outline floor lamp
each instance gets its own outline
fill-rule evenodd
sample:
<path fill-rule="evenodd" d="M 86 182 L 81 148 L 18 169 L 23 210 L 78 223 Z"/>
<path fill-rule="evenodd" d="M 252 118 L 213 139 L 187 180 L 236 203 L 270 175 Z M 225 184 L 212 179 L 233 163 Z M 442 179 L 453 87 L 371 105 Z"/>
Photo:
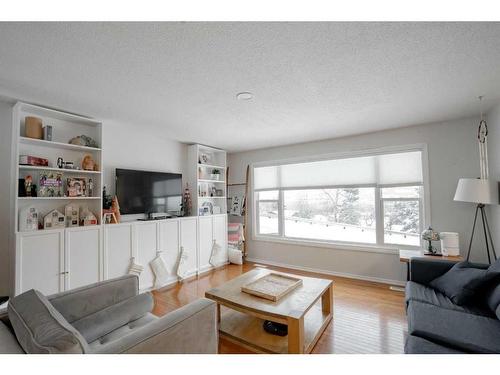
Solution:
<path fill-rule="evenodd" d="M 494 260 L 496 259 L 496 255 L 492 238 L 485 210 L 485 205 L 490 204 L 498 204 L 499 200 L 498 196 L 499 192 L 497 183 L 486 179 L 481 179 L 461 178 L 458 183 L 454 199 L 456 201 L 476 203 L 476 207 L 472 230 L 467 255 L 467 260 L 469 260 L 473 239 L 478 217 L 480 215 L 485 238 L 486 250 L 488 261 L 491 264 L 490 248 Z"/>

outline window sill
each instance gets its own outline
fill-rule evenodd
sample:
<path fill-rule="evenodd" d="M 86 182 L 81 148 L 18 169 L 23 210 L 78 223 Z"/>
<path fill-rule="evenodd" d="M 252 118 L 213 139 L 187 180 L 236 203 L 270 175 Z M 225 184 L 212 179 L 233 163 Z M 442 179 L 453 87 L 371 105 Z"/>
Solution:
<path fill-rule="evenodd" d="M 252 240 L 256 241 L 276 243 L 298 246 L 304 246 L 326 248 L 335 250 L 367 252 L 371 253 L 394 254 L 399 254 L 399 249 L 401 248 L 418 250 L 421 247 L 415 247 L 403 245 L 395 245 L 394 247 L 365 244 L 356 244 L 336 242 L 328 242 L 309 240 L 290 238 L 285 239 L 271 236 L 257 236 L 253 235 Z"/>

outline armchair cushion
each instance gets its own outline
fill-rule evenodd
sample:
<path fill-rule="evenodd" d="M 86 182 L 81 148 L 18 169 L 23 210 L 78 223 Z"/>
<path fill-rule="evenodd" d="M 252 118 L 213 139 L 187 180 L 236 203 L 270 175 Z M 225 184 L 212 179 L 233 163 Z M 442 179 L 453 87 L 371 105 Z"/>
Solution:
<path fill-rule="evenodd" d="M 75 321 L 132 297 L 138 294 L 139 286 L 138 276 L 134 275 L 126 275 L 121 277 L 99 282 L 71 290 L 48 297 L 50 302 L 62 315 L 71 324 Z"/>
<path fill-rule="evenodd" d="M 149 293 L 144 293 L 130 298 L 92 314 L 73 322 L 72 325 L 81 333 L 88 343 L 90 343 L 103 336 L 142 317 L 153 310 L 154 305 L 153 296 Z"/>
<path fill-rule="evenodd" d="M 8 315 L 18 341 L 26 353 L 41 354 L 49 354 L 66 353 L 79 354 L 88 352 L 88 347 L 87 343 L 80 333 L 67 322 L 64 318 L 50 303 L 41 293 L 32 289 L 14 298 L 9 302 L 8 309 Z"/>
<path fill-rule="evenodd" d="M 488 270 L 473 267 L 469 262 L 460 262 L 455 265 L 447 272 L 429 283 L 431 287 L 441 292 L 452 300 L 456 305 L 463 305 L 468 302 L 474 297 L 475 293 L 485 282 L 485 277 Z"/>

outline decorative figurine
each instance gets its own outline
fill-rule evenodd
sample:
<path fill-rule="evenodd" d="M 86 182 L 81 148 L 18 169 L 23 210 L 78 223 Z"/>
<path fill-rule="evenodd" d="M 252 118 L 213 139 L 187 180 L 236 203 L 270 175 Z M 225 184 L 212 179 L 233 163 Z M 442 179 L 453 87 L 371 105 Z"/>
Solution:
<path fill-rule="evenodd" d="M 98 224 L 96 216 L 91 212 L 89 211 L 87 207 L 85 207 L 82 211 L 80 219 L 82 227 L 83 226 L 97 225 Z"/>
<path fill-rule="evenodd" d="M 24 182 L 25 192 L 27 197 L 31 197 L 32 195 L 32 177 L 31 175 L 27 175 L 24 180 Z"/>
<path fill-rule="evenodd" d="M 89 178 L 88 182 L 87 191 L 87 196 L 89 197 L 93 197 L 93 194 L 94 184 L 92 180 L 92 179 Z"/>
<path fill-rule="evenodd" d="M 20 210 L 19 219 L 19 231 L 23 232 L 26 231 L 34 231 L 38 230 L 38 210 L 34 207 L 27 207 Z"/>
<path fill-rule="evenodd" d="M 66 225 L 68 227 L 75 227 L 79 225 L 79 207 L 76 205 L 72 203 L 65 205 L 65 209 Z"/>
<path fill-rule="evenodd" d="M 91 171 L 95 170 L 96 164 L 91 155 L 87 155 L 83 158 L 82 163 L 82 169 L 85 170 Z"/>
<path fill-rule="evenodd" d="M 55 209 L 45 215 L 43 221 L 43 225 L 44 229 L 55 229 L 64 228 L 65 226 L 65 217 L 62 213 Z"/>
<path fill-rule="evenodd" d="M 184 191 L 182 203 L 181 207 L 182 215 L 183 216 L 190 216 L 192 207 L 191 195 L 190 193 L 189 186 L 186 182 L 186 187 Z"/>

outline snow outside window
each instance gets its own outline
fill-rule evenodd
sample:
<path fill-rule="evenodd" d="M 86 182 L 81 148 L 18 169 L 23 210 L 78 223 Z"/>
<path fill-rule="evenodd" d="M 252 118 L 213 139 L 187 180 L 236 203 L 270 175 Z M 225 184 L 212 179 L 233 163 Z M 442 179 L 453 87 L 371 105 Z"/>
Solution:
<path fill-rule="evenodd" d="M 346 243 L 371 245 L 416 247 L 420 246 L 420 234 L 423 228 L 423 185 L 422 150 L 412 150 L 407 152 L 373 154 L 354 157 L 287 163 L 254 167 L 253 173 L 254 179 L 255 236 L 294 240 L 334 243 Z"/>

